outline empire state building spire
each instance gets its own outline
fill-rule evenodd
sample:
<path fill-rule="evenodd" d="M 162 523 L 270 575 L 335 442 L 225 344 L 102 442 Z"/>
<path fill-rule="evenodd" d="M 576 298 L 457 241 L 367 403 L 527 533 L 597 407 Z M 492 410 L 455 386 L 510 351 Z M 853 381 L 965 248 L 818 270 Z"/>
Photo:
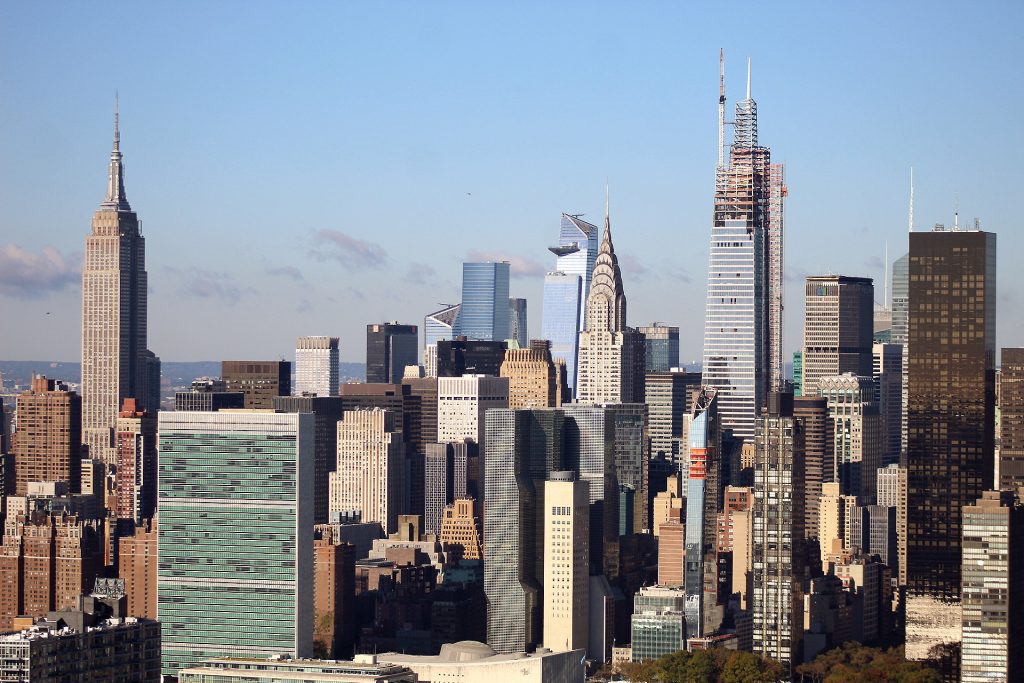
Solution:
<path fill-rule="evenodd" d="M 108 185 L 105 199 L 101 205 L 101 210 L 132 211 L 127 199 L 124 184 L 124 175 L 122 157 L 119 147 L 120 140 L 119 129 L 119 98 L 115 97 L 113 147 L 109 163 L 108 176 Z"/>

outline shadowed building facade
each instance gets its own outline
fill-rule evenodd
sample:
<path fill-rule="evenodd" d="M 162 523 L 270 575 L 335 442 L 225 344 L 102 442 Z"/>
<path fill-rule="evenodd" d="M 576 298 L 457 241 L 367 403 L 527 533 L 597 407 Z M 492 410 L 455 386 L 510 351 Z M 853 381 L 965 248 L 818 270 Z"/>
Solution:
<path fill-rule="evenodd" d="M 909 358 L 907 482 L 907 657 L 922 660 L 934 645 L 960 642 L 960 627 L 962 507 L 973 504 L 994 482 L 994 452 L 996 287 L 996 234 L 981 231 L 948 231 L 937 226 L 934 231 L 910 233 L 909 280 Z"/>

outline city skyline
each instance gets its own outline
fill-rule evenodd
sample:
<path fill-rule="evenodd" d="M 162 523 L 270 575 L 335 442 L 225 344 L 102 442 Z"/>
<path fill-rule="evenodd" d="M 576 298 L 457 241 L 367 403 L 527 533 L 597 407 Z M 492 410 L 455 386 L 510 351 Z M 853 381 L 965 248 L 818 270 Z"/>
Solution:
<path fill-rule="evenodd" d="M 617 240 L 635 325 L 657 320 L 688 326 L 702 318 L 715 142 L 718 48 L 725 46 L 728 107 L 742 97 L 742 67 L 749 52 L 753 59 L 752 90 L 765 114 L 760 127 L 787 167 L 785 357 L 799 347 L 803 276 L 831 272 L 875 278 L 878 294 L 886 240 L 891 261 L 904 252 L 910 165 L 916 167 L 916 229 L 952 220 L 958 202 L 963 226 L 979 215 L 983 228 L 1001 233 L 1003 259 L 1023 246 L 1005 190 L 1022 172 L 984 153 L 996 144 L 1013 144 L 1020 132 L 973 126 L 985 96 L 1022 97 L 1002 84 L 1017 59 L 986 16 L 940 7 L 927 14 L 888 9 L 891 28 L 846 15 L 846 30 L 784 50 L 710 36 L 686 43 L 652 40 L 626 58 L 593 52 L 565 60 L 545 76 L 547 51 L 509 64 L 487 55 L 481 64 L 466 65 L 478 37 L 455 40 L 448 28 L 440 33 L 454 44 L 404 76 L 412 55 L 404 52 L 354 68 L 361 40 L 322 42 L 323 34 L 271 69 L 279 48 L 248 55 L 252 64 L 225 55 L 216 74 L 200 74 L 187 53 L 172 68 L 146 69 L 165 55 L 128 34 L 119 46 L 92 48 L 69 67 L 65 50 L 75 50 L 101 19 L 75 8 L 48 19 L 62 46 L 47 55 L 16 31 L 37 9 L 7 8 L 1 57 L 23 67 L 4 71 L 0 83 L 23 95 L 0 104 L 7 121 L 0 143 L 12 165 L 0 170 L 0 200 L 9 208 L 0 245 L 0 301 L 11 324 L 0 330 L 0 355 L 13 360 L 71 360 L 78 355 L 74 329 L 80 303 L 81 235 L 101 194 L 115 88 L 121 89 L 122 152 L 134 207 L 140 207 L 151 281 L 150 347 L 166 361 L 229 357 L 290 357 L 295 333 L 340 336 L 343 360 L 361 360 L 363 325 L 388 319 L 416 325 L 441 302 L 457 299 L 461 261 L 506 258 L 512 262 L 512 295 L 533 301 L 529 336 L 539 337 L 542 276 L 550 267 L 547 245 L 561 213 L 582 211 L 596 223 L 605 177 L 611 179 Z M 506 16 L 519 48 L 547 43 L 572 20 L 597 37 L 611 35 L 622 11 L 612 7 L 588 16 L 566 7 L 552 9 L 547 28 Z M 866 32 L 884 41 L 910 19 L 930 41 L 951 45 L 919 55 L 913 39 L 858 58 L 855 74 L 844 51 Z M 1021 336 L 1024 322 L 1012 303 L 1021 294 L 1021 275 L 1003 267 L 998 348 Z M 122 10 L 119 17 L 143 25 L 166 18 L 155 45 L 194 28 L 197 40 L 210 29 L 198 21 L 163 17 L 159 9 Z M 682 11 L 660 6 L 632 13 L 623 27 L 662 32 L 687 21 Z M 548 122 L 528 101 L 546 102 L 563 90 L 602 107 L 579 107 Z M 985 55 L 954 49 L 955 36 L 982 22 L 993 46 Z M 280 314 L 281 324 L 254 339 L 238 339 L 233 331 L 253 325 L 266 305 Z M 862 148 L 839 160 L 820 148 L 823 133 L 855 139 Z M 137 54 L 108 85 L 95 78 L 114 50 Z M 762 19 L 782 37 L 814 19 L 786 14 Z M 216 7 L 205 12 L 230 46 L 249 28 L 246 21 L 226 30 Z M 356 7 L 323 11 L 353 25 L 380 19 Z M 247 108 L 264 89 L 284 87 L 280 104 L 257 111 Z M 703 340 L 693 333 L 680 338 L 682 361 L 698 359 Z M 213 322 L 200 349 L 191 343 L 190 323 L 198 316 Z M 316 66 L 303 77 L 290 80 L 292 60 Z M 237 70 L 230 89 L 213 84 L 224 68 Z M 835 191 L 849 192 L 842 212 L 830 208 Z M 517 116 L 495 115 L 515 96 Z M 334 52 L 331 59 L 311 61 L 309 50 Z M 408 110 L 399 91 L 424 99 Z M 379 85 L 390 78 L 403 87 L 384 93 Z M 446 94 L 425 93 L 438 81 L 447 85 Z M 465 112 L 448 108 L 472 100 L 479 103 Z M 844 234 L 852 237 L 841 252 L 832 247 Z M 667 304 L 659 294 L 666 286 L 676 293 Z M 420 30 L 398 22 L 398 34 Z M 448 15 L 428 12 L 428 24 Z M 488 234 L 477 228 L 486 213 Z M 715 22 L 713 13 L 692 20 Z M 388 110 L 377 124 L 367 119 Z"/>

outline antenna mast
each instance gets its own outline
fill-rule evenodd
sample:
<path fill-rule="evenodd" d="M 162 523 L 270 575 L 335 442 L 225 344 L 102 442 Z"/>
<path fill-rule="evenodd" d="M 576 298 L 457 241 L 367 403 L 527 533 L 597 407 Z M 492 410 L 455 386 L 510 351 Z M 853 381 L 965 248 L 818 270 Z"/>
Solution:
<path fill-rule="evenodd" d="M 914 232 L 914 190 L 913 167 L 910 168 L 910 189 L 909 212 L 909 218 L 908 222 L 909 232 Z"/>
<path fill-rule="evenodd" d="M 883 288 L 884 286 L 884 293 L 883 308 L 890 309 L 889 296 L 889 281 L 888 270 L 889 266 L 888 257 L 888 242 L 886 239 L 885 244 L 884 278 Z"/>

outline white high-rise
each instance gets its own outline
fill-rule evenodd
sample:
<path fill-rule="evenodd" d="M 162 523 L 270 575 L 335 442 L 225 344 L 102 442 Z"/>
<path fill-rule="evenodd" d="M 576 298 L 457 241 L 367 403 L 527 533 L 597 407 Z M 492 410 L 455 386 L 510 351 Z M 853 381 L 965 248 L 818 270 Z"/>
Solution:
<path fill-rule="evenodd" d="M 488 408 L 507 408 L 509 399 L 509 378 L 478 375 L 465 375 L 461 377 L 438 377 L 438 426 L 437 438 L 439 443 L 460 442 L 468 438 L 480 445 L 480 453 L 484 452 L 485 413 Z"/>
<path fill-rule="evenodd" d="M 340 377 L 339 338 L 324 336 L 304 336 L 298 338 L 295 353 L 296 362 L 295 395 L 337 396 Z"/>
<path fill-rule="evenodd" d="M 147 274 L 145 268 L 145 241 L 140 232 L 138 218 L 126 199 L 122 158 L 119 148 L 118 116 L 115 111 L 113 147 L 108 167 L 108 185 L 105 198 L 93 217 L 91 234 L 86 238 L 82 283 L 81 393 L 83 398 L 82 419 L 82 441 L 88 448 L 88 457 L 109 464 L 116 462 L 113 434 L 119 410 L 125 398 L 134 398 L 141 408 L 150 411 L 159 410 L 159 359 L 147 349 Z"/>

